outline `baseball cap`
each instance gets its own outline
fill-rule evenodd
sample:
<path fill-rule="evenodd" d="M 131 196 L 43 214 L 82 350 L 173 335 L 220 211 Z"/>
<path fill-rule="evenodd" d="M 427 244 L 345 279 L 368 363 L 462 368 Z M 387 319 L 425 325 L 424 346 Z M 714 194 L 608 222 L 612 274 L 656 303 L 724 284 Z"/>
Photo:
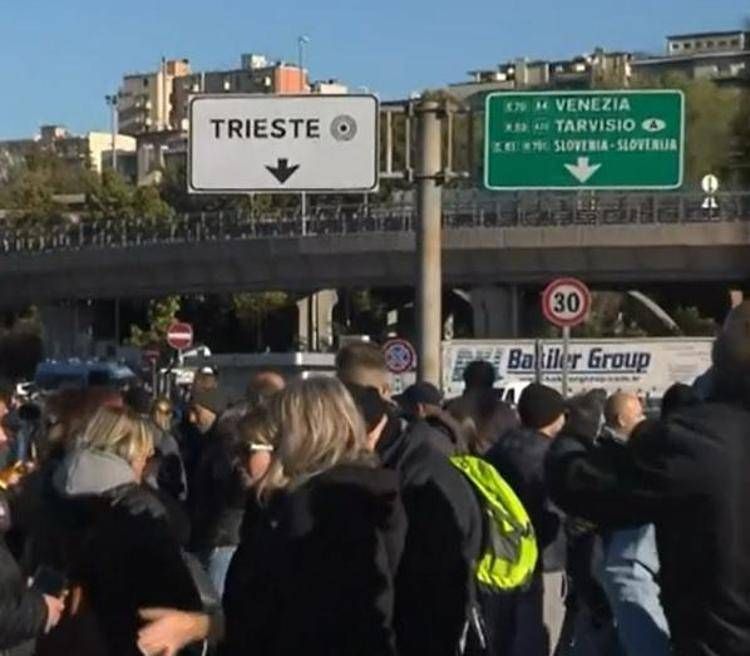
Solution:
<path fill-rule="evenodd" d="M 440 391 L 432 384 L 428 382 L 419 382 L 410 386 L 400 395 L 394 399 L 398 402 L 405 402 L 411 406 L 415 406 L 419 404 L 438 406 L 442 405 L 443 397 Z"/>

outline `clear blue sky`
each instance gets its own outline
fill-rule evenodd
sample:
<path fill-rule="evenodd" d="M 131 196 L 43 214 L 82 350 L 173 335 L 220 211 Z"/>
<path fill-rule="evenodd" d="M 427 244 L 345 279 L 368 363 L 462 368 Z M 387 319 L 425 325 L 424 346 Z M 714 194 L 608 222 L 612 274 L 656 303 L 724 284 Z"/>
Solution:
<path fill-rule="evenodd" d="M 453 0 L 242 0 L 8 0 L 3 3 L 0 36 L 0 139 L 33 135 L 42 123 L 63 123 L 76 132 L 107 128 L 108 116 L 103 96 L 115 89 L 123 73 L 156 69 L 161 56 L 189 58 L 196 71 L 236 66 L 241 52 L 266 53 L 273 57 L 296 61 L 296 37 L 305 33 L 311 38 L 306 63 L 314 78 L 338 78 L 353 86 L 365 86 L 385 99 L 403 97 L 414 91 L 463 79 L 470 68 L 487 67 L 517 56 L 552 58 L 590 52 L 595 47 L 662 52 L 664 35 L 683 32 L 739 28 L 750 11 L 738 0 Z"/>

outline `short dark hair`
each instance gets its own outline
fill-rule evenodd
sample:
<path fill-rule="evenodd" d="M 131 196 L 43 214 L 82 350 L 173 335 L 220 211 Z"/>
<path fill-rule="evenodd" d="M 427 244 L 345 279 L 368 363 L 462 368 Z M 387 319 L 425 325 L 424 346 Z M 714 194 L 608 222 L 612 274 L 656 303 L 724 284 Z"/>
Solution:
<path fill-rule="evenodd" d="M 253 405 L 266 405 L 270 399 L 283 388 L 284 382 L 284 376 L 279 372 L 272 369 L 261 369 L 254 374 L 248 383 L 246 390 L 246 399 Z M 276 382 L 281 381 L 281 388 Z"/>
<path fill-rule="evenodd" d="M 489 362 L 482 360 L 476 360 L 469 363 L 465 369 L 463 374 L 463 378 L 467 388 L 472 389 L 487 389 L 493 387 L 497 377 L 495 367 Z"/>
<path fill-rule="evenodd" d="M 371 342 L 354 342 L 346 345 L 339 350 L 335 359 L 335 363 L 336 369 L 340 377 L 342 373 L 360 369 L 387 371 L 385 356 L 379 346 Z"/>
<path fill-rule="evenodd" d="M 661 402 L 661 419 L 666 418 L 680 410 L 700 404 L 701 400 L 697 392 L 691 386 L 681 383 L 674 383 L 665 393 Z"/>
<path fill-rule="evenodd" d="M 519 415 L 524 426 L 536 430 L 541 429 L 551 424 L 564 414 L 566 409 L 562 396 L 554 389 L 538 383 L 532 383 L 524 389 L 519 400 L 518 407 Z"/>

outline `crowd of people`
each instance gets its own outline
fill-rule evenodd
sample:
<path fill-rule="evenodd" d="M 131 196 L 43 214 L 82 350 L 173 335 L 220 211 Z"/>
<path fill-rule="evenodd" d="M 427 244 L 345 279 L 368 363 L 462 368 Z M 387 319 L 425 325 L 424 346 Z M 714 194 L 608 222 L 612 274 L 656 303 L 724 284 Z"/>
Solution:
<path fill-rule="evenodd" d="M 216 371 L 198 371 L 187 401 L 151 397 L 145 389 L 70 389 L 18 407 L 11 391 L 0 390 L 0 653 L 12 655 L 217 655 L 500 656 L 736 656 L 750 654 L 750 302 L 733 310 L 715 344 L 713 368 L 692 387 L 676 384 L 664 396 L 660 416 L 646 416 L 641 399 L 625 390 L 609 396 L 598 389 L 566 399 L 552 388 L 536 382 L 524 390 L 515 409 L 498 399 L 493 365 L 479 360 L 466 367 L 464 395 L 447 401 L 430 383 L 418 383 L 394 397 L 382 350 L 370 343 L 349 343 L 336 356 L 336 376 L 288 380 L 270 370 L 255 374 L 243 399 L 228 399 Z"/>

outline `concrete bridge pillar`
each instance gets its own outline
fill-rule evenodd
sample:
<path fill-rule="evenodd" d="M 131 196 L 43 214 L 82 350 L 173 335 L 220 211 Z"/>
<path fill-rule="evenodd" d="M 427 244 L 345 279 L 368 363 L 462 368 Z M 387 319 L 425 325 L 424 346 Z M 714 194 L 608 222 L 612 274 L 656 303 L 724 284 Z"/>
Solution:
<path fill-rule="evenodd" d="M 333 310 L 338 300 L 338 294 L 336 290 L 322 290 L 297 301 L 298 313 L 298 342 L 300 350 L 317 352 L 330 350 L 334 347 Z"/>
<path fill-rule="evenodd" d="M 469 293 L 473 311 L 474 327 L 474 337 L 486 339 L 511 338 L 518 337 L 520 333 L 520 295 L 516 285 L 510 286 L 484 286 L 473 288 Z"/>
<path fill-rule="evenodd" d="M 75 357 L 84 358 L 92 356 L 94 344 L 93 335 L 94 313 L 92 308 L 79 302 L 75 301 L 69 303 L 44 305 L 39 307 L 39 314 L 42 325 L 42 336 L 44 347 L 45 357 L 56 359 Z"/>

